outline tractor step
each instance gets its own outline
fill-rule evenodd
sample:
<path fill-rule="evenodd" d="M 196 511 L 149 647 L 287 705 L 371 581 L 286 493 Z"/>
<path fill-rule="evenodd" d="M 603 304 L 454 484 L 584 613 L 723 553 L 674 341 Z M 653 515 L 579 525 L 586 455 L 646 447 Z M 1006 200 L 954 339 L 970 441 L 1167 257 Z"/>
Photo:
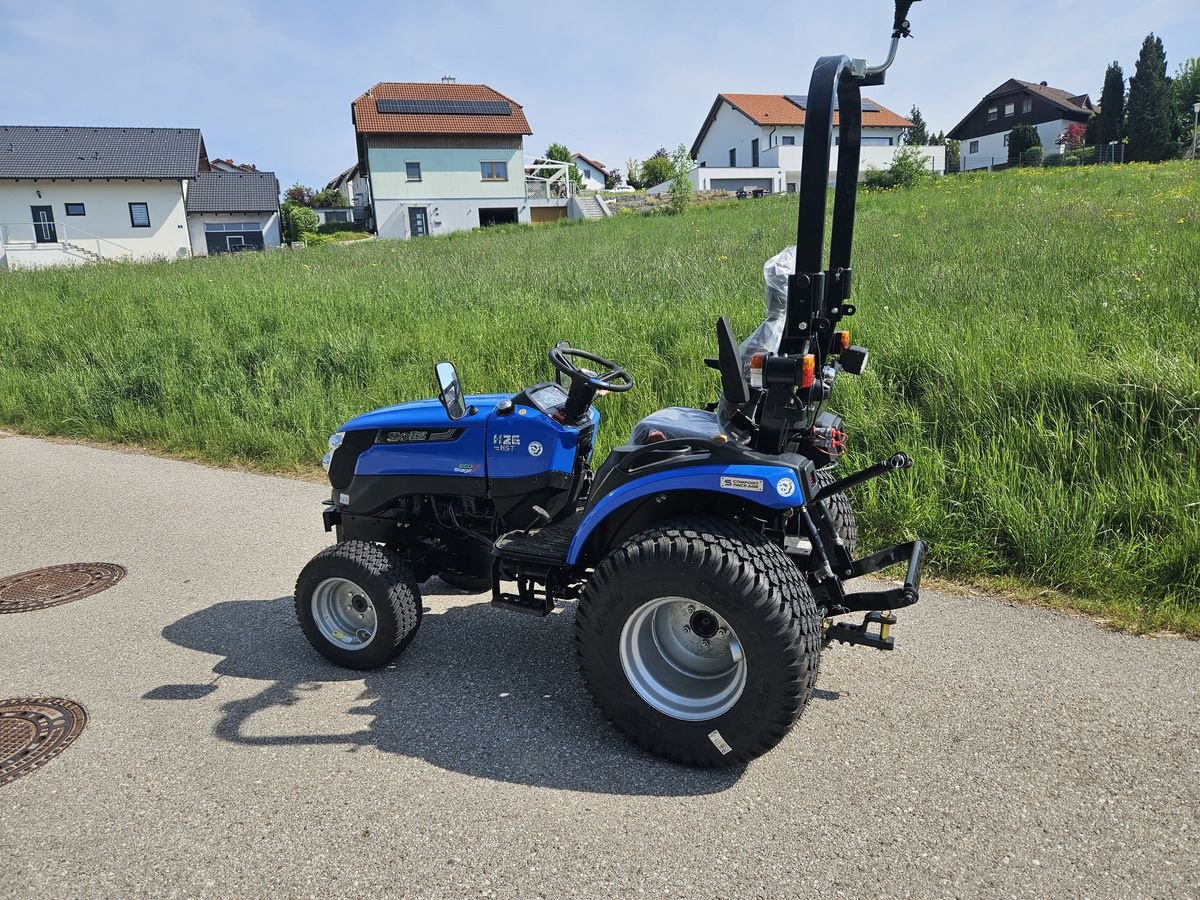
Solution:
<path fill-rule="evenodd" d="M 515 531 L 504 534 L 494 542 L 493 555 L 504 560 L 522 564 L 533 564 L 543 566 L 557 567 L 565 565 L 570 545 L 584 514 L 580 511 L 559 522 L 543 527 L 531 533 Z"/>
<path fill-rule="evenodd" d="M 549 614 L 554 606 L 553 599 L 547 595 L 523 597 L 515 594 L 499 593 L 492 596 L 491 605 L 495 607 L 525 614 L 543 617 Z"/>

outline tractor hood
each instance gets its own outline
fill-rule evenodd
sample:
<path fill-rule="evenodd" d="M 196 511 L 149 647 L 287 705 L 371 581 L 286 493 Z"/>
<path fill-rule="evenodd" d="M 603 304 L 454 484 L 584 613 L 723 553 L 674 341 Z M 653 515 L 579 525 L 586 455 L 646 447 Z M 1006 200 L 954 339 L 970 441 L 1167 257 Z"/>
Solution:
<path fill-rule="evenodd" d="M 344 432 L 375 429 L 412 427 L 426 428 L 483 426 L 499 402 L 506 399 L 511 399 L 511 395 L 499 394 L 471 395 L 466 398 L 468 405 L 476 408 L 476 413 L 457 420 L 450 420 L 439 400 L 431 399 L 408 402 L 382 408 L 355 417 L 343 424 L 338 430 Z"/>

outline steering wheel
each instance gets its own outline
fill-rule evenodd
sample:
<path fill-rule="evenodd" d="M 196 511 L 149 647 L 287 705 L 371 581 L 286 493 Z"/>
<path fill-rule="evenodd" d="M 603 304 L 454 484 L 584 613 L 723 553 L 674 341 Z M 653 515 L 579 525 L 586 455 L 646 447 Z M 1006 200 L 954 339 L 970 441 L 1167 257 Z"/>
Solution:
<path fill-rule="evenodd" d="M 575 384 L 583 384 L 595 389 L 618 393 L 630 390 L 634 385 L 634 379 L 623 367 L 603 357 L 585 351 L 560 344 L 550 350 L 548 356 L 550 361 L 557 371 L 568 377 Z M 576 364 L 575 359 L 585 360 L 600 368 L 598 373 L 581 367 Z"/>

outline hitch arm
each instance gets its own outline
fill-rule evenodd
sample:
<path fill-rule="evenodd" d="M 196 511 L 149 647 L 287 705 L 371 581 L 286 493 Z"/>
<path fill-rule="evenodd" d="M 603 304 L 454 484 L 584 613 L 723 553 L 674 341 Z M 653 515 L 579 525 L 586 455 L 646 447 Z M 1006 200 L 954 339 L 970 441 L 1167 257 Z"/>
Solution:
<path fill-rule="evenodd" d="M 900 469 L 907 469 L 912 467 L 913 463 L 911 458 L 903 452 L 898 452 L 888 459 L 880 461 L 864 469 L 829 484 L 815 495 L 812 502 L 820 502 L 833 495 L 841 493 L 864 482 Z"/>

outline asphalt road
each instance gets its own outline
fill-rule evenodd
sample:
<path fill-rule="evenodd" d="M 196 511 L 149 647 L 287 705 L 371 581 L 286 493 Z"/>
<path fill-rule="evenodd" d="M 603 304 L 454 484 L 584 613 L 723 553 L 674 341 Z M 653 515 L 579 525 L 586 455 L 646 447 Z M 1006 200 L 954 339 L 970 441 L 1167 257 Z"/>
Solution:
<path fill-rule="evenodd" d="M 698 772 L 660 762 L 622 741 L 583 693 L 570 642 L 570 607 L 542 621 L 491 609 L 484 600 L 430 582 L 423 629 L 396 667 L 362 677 L 328 666 L 303 642 L 288 597 L 300 566 L 328 542 L 319 520 L 320 485 L 207 468 L 180 462 L 9 436 L 0 438 L 0 484 L 7 514 L 0 540 L 0 575 L 65 562 L 104 561 L 125 565 L 129 577 L 102 594 L 49 610 L 0 616 L 0 697 L 56 695 L 82 702 L 91 718 L 79 741 L 41 770 L 0 789 L 0 896 L 16 898 L 80 896 L 563 897 L 1039 896 L 1197 897 L 1200 880 L 1200 715 L 1197 710 L 1200 645 L 1182 640 L 1134 638 L 1103 631 L 1086 621 L 990 600 L 929 593 L 901 617 L 896 654 L 834 648 L 825 655 L 817 696 L 788 740 L 743 771 Z"/>

